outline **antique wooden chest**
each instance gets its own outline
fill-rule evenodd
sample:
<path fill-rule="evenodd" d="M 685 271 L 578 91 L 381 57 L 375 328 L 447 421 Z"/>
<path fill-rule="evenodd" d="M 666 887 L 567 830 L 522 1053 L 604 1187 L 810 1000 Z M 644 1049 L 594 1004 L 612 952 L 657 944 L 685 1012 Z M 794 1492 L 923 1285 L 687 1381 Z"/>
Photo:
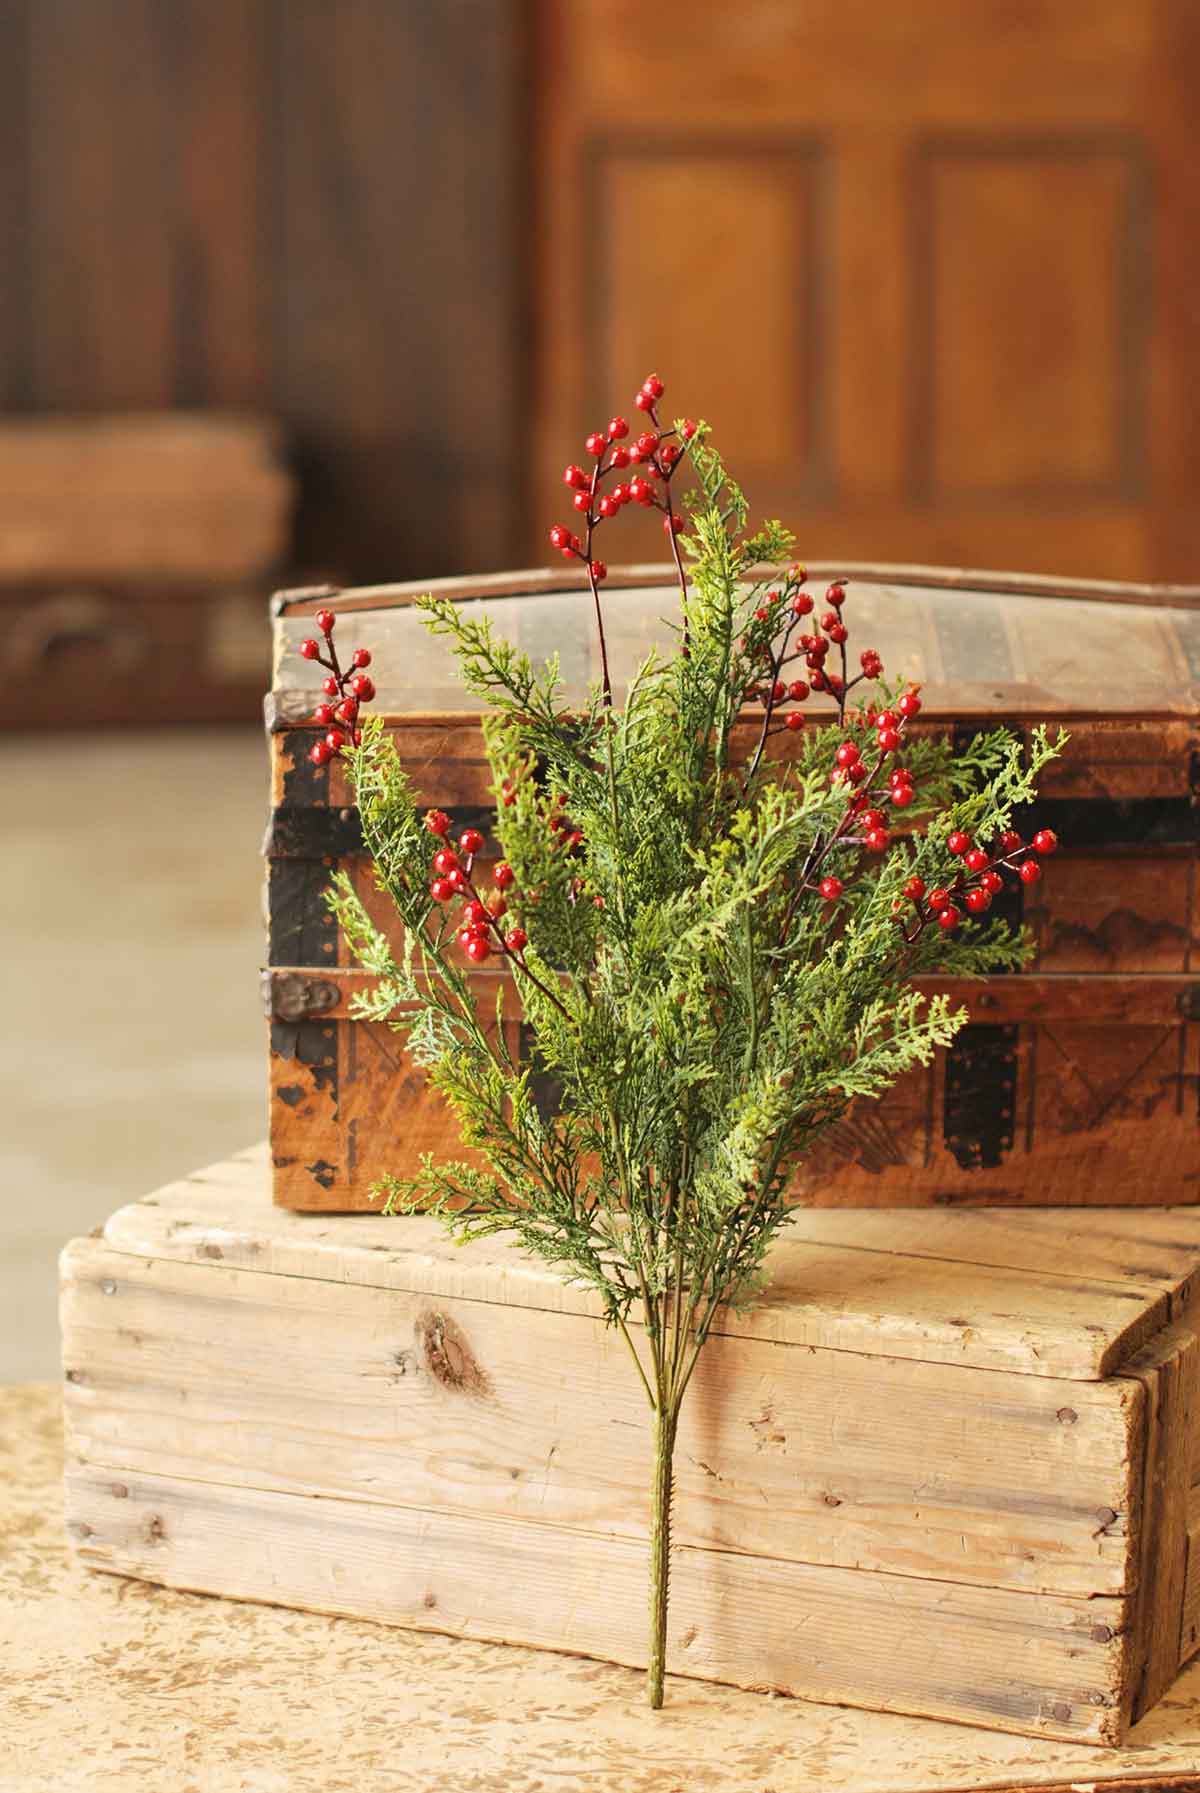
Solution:
<path fill-rule="evenodd" d="M 813 580 L 847 574 L 857 640 L 879 647 L 887 667 L 924 684 L 922 727 L 963 737 L 1000 720 L 1021 731 L 1040 721 L 1064 723 L 1072 737 L 1062 758 L 1048 768 L 1029 827 L 1053 826 L 1064 844 L 1048 879 L 1013 898 L 1009 913 L 1033 929 L 1037 955 L 1024 973 L 960 986 L 972 1023 L 938 1062 L 833 1129 L 796 1178 L 796 1199 L 815 1205 L 1178 1203 L 1200 1199 L 1200 595 L 1175 588 L 1137 588 L 916 568 L 813 568 Z M 385 1170 L 399 1171 L 421 1151 L 456 1148 L 451 1121 L 387 1028 L 350 1020 L 347 1003 L 361 980 L 324 906 L 332 870 L 343 864 L 382 919 L 342 769 L 309 763 L 319 673 L 295 652 L 327 590 L 276 599 L 275 687 L 267 704 L 274 777 L 268 852 L 269 965 L 264 985 L 271 1026 L 271 1141 L 276 1201 L 301 1209 L 347 1210 L 371 1206 L 370 1184 Z M 397 586 L 337 594 L 345 641 L 371 648 L 380 704 L 422 798 L 487 829 L 494 812 L 477 716 L 465 710 L 444 644 L 430 638 L 411 602 L 424 587 Z M 535 657 L 558 651 L 568 691 L 579 693 L 598 672 L 587 598 L 551 572 L 442 583 L 437 589 L 488 610 Z M 615 681 L 628 676 L 675 601 L 664 568 L 614 570 L 605 597 Z M 478 977 L 490 1013 L 492 979 Z"/>
<path fill-rule="evenodd" d="M 1194 1330 L 1200 1274 L 1200 1210 L 801 1210 L 772 1252 L 766 1294 L 750 1312 L 719 1318 L 684 1406 L 677 1453 L 668 1669 L 679 1675 L 1070 1740 L 1116 1745 L 1200 1644 L 1200 1343 Z M 650 1424 L 631 1363 L 592 1295 L 494 1240 L 458 1248 L 432 1219 L 292 1215 L 270 1204 L 266 1154 L 251 1151 L 116 1212 L 102 1233 L 69 1245 L 61 1264 L 69 1533 L 85 1564 L 174 1586 L 639 1664 L 643 1663 Z"/>

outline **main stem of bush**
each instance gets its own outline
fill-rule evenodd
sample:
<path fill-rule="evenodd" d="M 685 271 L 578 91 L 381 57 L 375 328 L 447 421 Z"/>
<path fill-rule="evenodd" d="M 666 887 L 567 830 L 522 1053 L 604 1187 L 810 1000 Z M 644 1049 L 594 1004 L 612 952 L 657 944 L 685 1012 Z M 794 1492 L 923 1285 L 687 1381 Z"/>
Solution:
<path fill-rule="evenodd" d="M 670 1534 L 673 1485 L 673 1455 L 678 1415 L 677 1405 L 660 1405 L 655 1416 L 654 1463 L 651 1494 L 650 1535 L 650 1628 L 647 1679 L 647 1694 L 650 1707 L 656 1710 L 663 1706 L 669 1584 Z M 666 1392 L 660 1390 L 660 1404 Z"/>

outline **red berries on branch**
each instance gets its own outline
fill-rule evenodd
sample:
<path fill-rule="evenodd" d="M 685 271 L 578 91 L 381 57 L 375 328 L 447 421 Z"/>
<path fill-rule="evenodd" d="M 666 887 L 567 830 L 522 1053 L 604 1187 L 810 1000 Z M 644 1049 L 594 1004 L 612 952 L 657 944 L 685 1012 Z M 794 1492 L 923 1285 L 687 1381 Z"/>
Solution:
<path fill-rule="evenodd" d="M 369 650 L 359 647 L 352 652 L 349 671 L 342 670 L 333 639 L 337 618 L 333 610 L 320 609 L 313 620 L 324 638 L 325 653 L 316 638 L 306 638 L 298 645 L 301 656 L 329 668 L 329 674 L 322 682 L 322 690 L 326 697 L 342 700 L 335 706 L 321 702 L 314 708 L 312 720 L 329 731 L 311 747 L 309 757 L 316 766 L 324 766 L 351 742 L 356 746 L 361 743 L 361 730 L 356 726 L 359 706 L 375 697 L 375 686 L 363 669 L 370 665 L 372 656 Z M 330 727 L 336 721 L 346 726 Z"/>
<path fill-rule="evenodd" d="M 689 418 L 674 427 L 663 428 L 656 410 L 666 388 L 658 375 L 649 375 L 635 398 L 635 407 L 645 415 L 648 426 L 626 447 L 631 425 L 622 415 L 612 417 L 605 431 L 591 431 L 584 443 L 585 451 L 595 464 L 590 472 L 573 463 L 564 468 L 562 480 L 572 493 L 572 504 L 584 519 L 581 535 L 562 524 L 554 524 L 549 531 L 550 544 L 567 558 L 577 558 L 585 564 L 593 588 L 607 576 L 606 563 L 592 554 L 592 537 L 601 524 L 614 520 L 630 502 L 662 511 L 664 532 L 672 539 L 686 528 L 683 517 L 670 506 L 669 483 L 683 462 L 699 427 Z M 641 471 L 626 483 L 618 481 L 610 490 L 602 490 L 602 481 L 636 463 Z"/>

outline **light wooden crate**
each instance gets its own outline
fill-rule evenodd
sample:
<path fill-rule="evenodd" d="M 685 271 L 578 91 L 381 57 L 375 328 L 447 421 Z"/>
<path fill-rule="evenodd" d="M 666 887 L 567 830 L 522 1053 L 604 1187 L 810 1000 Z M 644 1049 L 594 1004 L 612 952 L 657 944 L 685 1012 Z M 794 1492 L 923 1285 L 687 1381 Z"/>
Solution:
<path fill-rule="evenodd" d="M 678 1448 L 669 1666 L 676 1674 L 1070 1740 L 1117 1744 L 1200 1643 L 1200 1346 L 1189 1322 L 1200 1253 L 1200 1210 L 802 1212 L 774 1253 L 769 1293 L 749 1315 L 729 1316 L 707 1349 L 686 1404 Z M 265 1155 L 252 1151 L 117 1212 L 102 1233 L 66 1248 L 62 1278 L 70 1533 L 85 1563 L 173 1586 L 640 1664 L 644 1657 L 649 1422 L 630 1364 L 588 1295 L 492 1241 L 458 1249 L 428 1220 L 298 1216 L 271 1207 Z"/>

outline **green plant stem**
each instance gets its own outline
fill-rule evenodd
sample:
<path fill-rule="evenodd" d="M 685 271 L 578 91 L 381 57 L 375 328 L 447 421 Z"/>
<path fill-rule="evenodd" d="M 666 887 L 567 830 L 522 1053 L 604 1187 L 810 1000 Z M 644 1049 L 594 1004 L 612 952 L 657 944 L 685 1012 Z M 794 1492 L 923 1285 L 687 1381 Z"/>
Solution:
<path fill-rule="evenodd" d="M 671 1507 L 673 1484 L 673 1456 L 678 1414 L 677 1406 L 666 1390 L 660 1390 L 655 1422 L 654 1464 L 651 1493 L 650 1566 L 650 1628 L 647 1679 L 647 1698 L 651 1709 L 658 1710 L 663 1706 L 668 1604 Z"/>

